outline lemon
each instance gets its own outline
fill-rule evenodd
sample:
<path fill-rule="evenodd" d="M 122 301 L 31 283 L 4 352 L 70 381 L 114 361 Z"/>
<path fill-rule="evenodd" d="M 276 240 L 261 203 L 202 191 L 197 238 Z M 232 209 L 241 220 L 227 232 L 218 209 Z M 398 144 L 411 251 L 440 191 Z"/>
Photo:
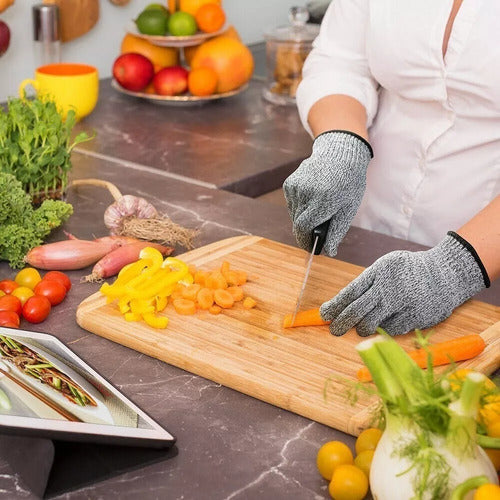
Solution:
<path fill-rule="evenodd" d="M 138 31 L 143 34 L 150 35 L 165 35 L 167 31 L 168 15 L 158 9 L 148 9 L 141 12 L 135 21 Z"/>
<path fill-rule="evenodd" d="M 177 36 L 191 36 L 197 32 L 197 24 L 195 18 L 191 14 L 182 11 L 178 11 L 169 16 L 168 23 L 168 30 L 172 35 Z"/>

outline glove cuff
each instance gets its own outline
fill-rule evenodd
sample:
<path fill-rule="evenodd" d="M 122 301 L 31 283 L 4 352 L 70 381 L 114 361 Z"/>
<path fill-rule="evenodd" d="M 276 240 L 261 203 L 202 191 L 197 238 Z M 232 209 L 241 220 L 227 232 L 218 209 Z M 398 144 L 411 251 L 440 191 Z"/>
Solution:
<path fill-rule="evenodd" d="M 478 254 L 474 248 L 469 242 L 459 235 L 453 231 L 448 231 L 447 235 L 455 240 L 464 248 L 467 250 L 474 260 L 478 267 L 481 272 L 485 287 L 489 288 L 491 284 L 487 271 Z"/>
<path fill-rule="evenodd" d="M 342 130 L 338 129 L 340 130 L 331 130 L 323 132 L 316 136 L 315 141 L 320 137 L 325 136 L 331 134 L 343 134 L 354 137 L 355 138 L 362 142 L 367 148 L 371 158 L 374 156 L 372 147 L 371 146 L 368 141 L 359 135 L 353 132 L 346 130 Z"/>

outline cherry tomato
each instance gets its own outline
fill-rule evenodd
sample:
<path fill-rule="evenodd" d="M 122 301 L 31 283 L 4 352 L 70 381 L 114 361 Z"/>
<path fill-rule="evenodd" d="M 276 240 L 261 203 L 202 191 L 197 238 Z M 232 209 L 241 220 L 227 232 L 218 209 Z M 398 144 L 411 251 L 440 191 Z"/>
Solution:
<path fill-rule="evenodd" d="M 498 500 L 500 497 L 500 486 L 490 483 L 480 486 L 475 492 L 472 500 Z"/>
<path fill-rule="evenodd" d="M 367 428 L 360 433 L 356 440 L 355 445 L 355 450 L 357 454 L 361 453 L 362 451 L 369 450 L 375 450 L 376 447 L 382 435 L 382 430 L 375 428 Z"/>
<path fill-rule="evenodd" d="M 333 472 L 336 467 L 342 464 L 353 464 L 353 455 L 349 447 L 345 443 L 338 441 L 331 441 L 322 445 L 317 454 L 317 467 L 320 473 L 325 479 L 330 480 L 332 477 Z"/>
<path fill-rule="evenodd" d="M 13 290 L 19 286 L 14 280 L 5 279 L 0 281 L 0 290 L 2 290 L 6 294 L 10 294 Z"/>
<path fill-rule="evenodd" d="M 362 500 L 367 494 L 369 486 L 368 478 L 362 470 L 355 466 L 350 464 L 342 464 L 335 468 L 328 490 L 333 500 Z"/>
<path fill-rule="evenodd" d="M 25 305 L 24 304 L 28 298 L 34 295 L 34 291 L 31 289 L 25 286 L 19 286 L 18 288 L 14 289 L 11 295 L 20 299 L 22 305 Z"/>
<path fill-rule="evenodd" d="M 33 268 L 27 267 L 18 272 L 14 279 L 17 284 L 21 287 L 26 287 L 33 290 L 36 285 L 41 281 L 41 277 L 39 271 Z"/>
<path fill-rule="evenodd" d="M 34 293 L 37 295 L 45 296 L 50 302 L 52 306 L 56 305 L 63 301 L 67 293 L 65 286 L 59 281 L 43 280 L 34 287 Z"/>
<path fill-rule="evenodd" d="M 374 450 L 367 449 L 362 451 L 356 456 L 354 460 L 354 464 L 364 472 L 367 477 L 371 476 L 370 475 L 371 464 L 373 460 Z"/>
<path fill-rule="evenodd" d="M 18 314 L 12 311 L 0 311 L 0 326 L 6 326 L 18 328 L 20 324 L 20 318 Z"/>
<path fill-rule="evenodd" d="M 43 279 L 46 280 L 60 281 L 65 287 L 68 292 L 71 289 L 72 285 L 70 278 L 64 273 L 59 271 L 49 271 L 44 275 Z"/>
<path fill-rule="evenodd" d="M 0 298 L 0 311 L 12 311 L 20 315 L 22 310 L 22 304 L 19 298 L 12 295 L 5 295 Z"/>
<path fill-rule="evenodd" d="M 51 309 L 51 304 L 48 298 L 44 296 L 39 295 L 35 295 L 32 297 L 28 298 L 22 309 L 22 315 L 28 322 L 33 323 L 39 323 L 45 320 L 49 314 Z"/>

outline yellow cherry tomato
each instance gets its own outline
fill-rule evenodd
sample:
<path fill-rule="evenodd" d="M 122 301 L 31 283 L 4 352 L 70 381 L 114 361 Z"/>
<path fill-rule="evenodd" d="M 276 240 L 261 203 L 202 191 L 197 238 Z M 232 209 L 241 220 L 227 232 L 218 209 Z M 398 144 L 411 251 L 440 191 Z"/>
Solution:
<path fill-rule="evenodd" d="M 476 489 L 472 500 L 500 500 L 500 487 L 494 484 L 485 484 Z"/>
<path fill-rule="evenodd" d="M 335 468 L 343 464 L 353 464 L 353 455 L 351 450 L 345 443 L 338 441 L 331 441 L 322 445 L 318 451 L 316 463 L 319 471 L 323 478 L 330 480 Z"/>
<path fill-rule="evenodd" d="M 31 289 L 25 286 L 19 286 L 12 291 L 11 295 L 18 297 L 23 305 L 24 305 L 27 300 L 31 297 L 35 295 L 34 291 Z"/>
<path fill-rule="evenodd" d="M 333 500 L 362 500 L 367 494 L 369 486 L 368 478 L 362 470 L 354 465 L 344 464 L 335 468 L 328 490 Z"/>
<path fill-rule="evenodd" d="M 488 434 L 491 435 L 490 428 L 500 425 L 500 394 L 497 393 L 489 395 L 484 398 L 484 402 L 482 406 L 479 411 L 479 420 L 486 428 Z"/>
<path fill-rule="evenodd" d="M 375 450 L 376 447 L 382 435 L 382 430 L 375 428 L 369 428 L 362 431 L 359 435 L 356 440 L 355 447 L 356 453 L 358 454 L 366 450 Z"/>
<path fill-rule="evenodd" d="M 41 276 L 38 270 L 30 267 L 26 267 L 17 273 L 14 280 L 21 287 L 26 287 L 33 290 L 37 284 L 42 280 Z"/>
<path fill-rule="evenodd" d="M 373 458 L 374 450 L 367 449 L 360 452 L 354 459 L 354 464 L 363 471 L 369 479 L 371 465 Z"/>

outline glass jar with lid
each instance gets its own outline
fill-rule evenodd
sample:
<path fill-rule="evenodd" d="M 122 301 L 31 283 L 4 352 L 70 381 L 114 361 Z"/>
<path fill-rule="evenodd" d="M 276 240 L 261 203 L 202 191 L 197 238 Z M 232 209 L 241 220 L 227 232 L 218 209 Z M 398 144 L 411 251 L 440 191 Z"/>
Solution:
<path fill-rule="evenodd" d="M 311 50 L 313 41 L 319 33 L 319 25 L 307 23 L 309 16 L 308 10 L 304 7 L 292 7 L 289 12 L 290 24 L 265 33 L 266 47 L 267 79 L 263 94 L 264 98 L 273 103 L 282 105 L 295 104 L 295 97 L 297 89 L 302 77 L 302 66 L 307 56 Z"/>

